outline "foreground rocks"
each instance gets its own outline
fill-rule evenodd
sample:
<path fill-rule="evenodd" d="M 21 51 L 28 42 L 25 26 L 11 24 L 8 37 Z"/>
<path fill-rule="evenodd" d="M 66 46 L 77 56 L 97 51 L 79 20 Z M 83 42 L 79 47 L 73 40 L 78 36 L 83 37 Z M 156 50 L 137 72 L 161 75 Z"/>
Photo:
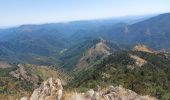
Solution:
<path fill-rule="evenodd" d="M 105 89 L 101 89 L 100 86 L 97 86 L 95 90 L 91 89 L 84 93 L 70 92 L 64 92 L 63 94 L 63 89 L 62 84 L 60 79 L 55 79 L 49 78 L 47 81 L 43 82 L 39 88 L 35 89 L 33 93 L 30 98 L 24 97 L 19 100 L 156 100 L 158 99 L 148 96 L 143 96 L 139 95 L 133 91 L 132 91 L 128 89 L 123 88 L 122 86 L 118 86 L 114 87 L 115 86 L 109 86 L 109 87 Z"/>
<path fill-rule="evenodd" d="M 91 89 L 85 93 L 76 93 L 69 98 L 67 99 L 70 100 L 156 100 L 158 99 L 148 96 L 143 96 L 139 95 L 136 93 L 128 89 L 123 88 L 122 86 L 118 86 L 114 87 L 115 86 L 110 86 L 108 89 L 104 90 L 100 90 L 99 88 L 96 90 Z"/>
<path fill-rule="evenodd" d="M 118 86 L 116 87 L 110 86 L 108 90 L 103 94 L 105 100 L 158 100 L 155 98 L 147 96 L 143 96 L 139 95 L 133 91 L 128 89 L 123 88 L 122 86 Z"/>
<path fill-rule="evenodd" d="M 35 90 L 34 91 L 32 95 L 31 96 L 30 100 L 61 100 L 63 89 L 60 79 L 53 80 L 51 77 L 50 79 L 49 79 L 43 83 L 40 87 Z"/>
<path fill-rule="evenodd" d="M 32 95 L 30 96 L 32 97 L 27 98 L 29 97 L 24 97 L 19 100 L 61 100 L 62 96 L 63 88 L 61 82 L 61 80 L 59 79 L 53 80 L 55 79 L 50 78 L 46 81 L 42 83 L 44 84 L 41 84 L 39 88 L 35 89 Z"/>

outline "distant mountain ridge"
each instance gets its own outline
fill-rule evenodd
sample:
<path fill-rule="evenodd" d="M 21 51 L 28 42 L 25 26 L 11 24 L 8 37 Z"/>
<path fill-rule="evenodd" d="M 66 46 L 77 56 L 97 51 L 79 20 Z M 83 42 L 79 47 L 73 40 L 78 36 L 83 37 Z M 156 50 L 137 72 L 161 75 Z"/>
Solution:
<path fill-rule="evenodd" d="M 115 26 L 106 27 L 102 27 L 98 29 L 94 29 L 90 32 L 87 30 L 83 31 L 80 36 L 75 34 L 74 37 L 76 37 L 76 35 L 79 39 L 83 39 L 85 37 L 91 37 L 95 38 L 101 36 L 105 39 L 108 40 L 124 44 L 134 45 L 139 43 L 148 45 L 149 46 L 152 48 L 159 50 L 164 48 L 165 49 L 169 50 L 170 44 L 169 45 L 170 31 L 170 13 L 164 13 L 166 14 L 161 14 L 139 22 L 131 24 L 125 23 L 120 24 Z M 86 35 L 83 35 L 84 34 Z"/>
<path fill-rule="evenodd" d="M 169 19 L 170 13 L 167 13 L 147 18 L 139 18 L 139 20 L 141 21 L 134 21 L 138 18 L 127 19 L 114 20 L 112 19 L 106 20 L 78 21 L 66 23 L 57 23 L 38 25 L 23 25 L 19 27 L 15 28 L 7 29 L 0 30 L 0 58 L 6 61 L 6 60 L 14 62 L 26 62 L 38 64 L 48 64 L 46 65 L 55 64 L 60 64 L 59 58 L 62 52 L 83 42 L 87 40 L 92 40 L 101 37 L 106 40 L 118 44 L 122 44 L 126 45 L 131 46 L 138 44 L 138 43 L 145 44 L 152 48 L 158 50 L 163 49 L 170 50 L 170 42 L 169 40 L 170 36 L 169 31 L 170 33 L 170 23 Z"/>

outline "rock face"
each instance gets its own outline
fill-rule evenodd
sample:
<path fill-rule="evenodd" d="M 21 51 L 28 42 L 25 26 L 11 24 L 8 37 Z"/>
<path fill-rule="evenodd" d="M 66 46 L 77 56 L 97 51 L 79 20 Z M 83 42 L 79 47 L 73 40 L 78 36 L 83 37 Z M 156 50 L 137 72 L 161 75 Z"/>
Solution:
<path fill-rule="evenodd" d="M 55 79 L 49 78 L 47 81 L 43 82 L 39 88 L 35 89 L 33 93 L 30 98 L 30 100 L 61 100 L 62 96 L 63 88 L 61 82 L 61 80 L 59 79 L 53 80 Z"/>
<path fill-rule="evenodd" d="M 91 89 L 85 93 L 76 93 L 74 94 L 69 98 L 66 100 L 158 100 L 155 98 L 147 96 L 143 96 L 139 95 L 136 93 L 128 89 L 123 88 L 122 86 L 118 86 L 114 87 L 115 86 L 110 86 L 109 88 L 105 90 L 100 90 L 102 89 L 98 88 L 95 90 Z"/>

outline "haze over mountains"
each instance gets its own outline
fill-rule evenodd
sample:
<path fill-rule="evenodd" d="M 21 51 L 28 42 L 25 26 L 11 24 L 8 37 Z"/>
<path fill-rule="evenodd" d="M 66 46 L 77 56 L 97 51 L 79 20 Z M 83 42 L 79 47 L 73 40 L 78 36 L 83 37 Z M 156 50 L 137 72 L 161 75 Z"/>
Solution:
<path fill-rule="evenodd" d="M 55 23 L 51 24 L 33 25 L 23 25 L 19 27 L 15 28 L 5 29 L 0 31 L 1 36 L 0 37 L 0 55 L 2 59 L 11 61 L 16 62 L 21 60 L 20 57 L 24 61 L 28 61 L 33 62 L 32 59 L 38 61 L 36 62 L 41 62 L 45 63 L 50 59 L 55 62 L 57 61 L 56 57 L 57 57 L 62 53 L 60 52 L 66 51 L 73 46 L 87 40 L 91 39 L 102 38 L 110 41 L 115 43 L 127 45 L 132 46 L 139 43 L 148 45 L 150 47 L 156 50 L 167 49 L 165 50 L 170 50 L 169 38 L 170 36 L 168 33 L 169 31 L 169 22 L 170 14 L 166 13 L 149 18 L 147 17 L 138 17 L 116 20 L 109 20 L 85 21 L 81 21 L 66 23 Z M 164 27 L 160 26 L 164 25 Z"/>
<path fill-rule="evenodd" d="M 161 100 L 170 100 L 170 56 L 169 52 L 170 48 L 170 13 L 161 14 L 152 16 L 133 17 L 112 19 L 80 21 L 76 21 L 67 23 L 53 23 L 37 25 L 23 25 L 15 28 L 3 29 L 0 30 L 0 77 L 2 81 L 0 81 L 0 97 L 7 100 L 14 99 L 18 99 L 26 95 L 27 100 L 33 95 L 32 91 L 43 90 L 39 94 L 35 94 L 35 97 L 39 95 L 47 97 L 54 95 L 56 98 L 55 92 L 49 92 L 53 86 L 55 90 L 59 83 L 52 78 L 60 78 L 64 87 L 64 95 L 62 100 L 69 100 L 63 98 L 65 96 L 78 94 L 72 90 L 77 90 L 77 92 L 85 92 L 90 89 L 94 89 L 100 85 L 102 89 L 108 88 L 111 85 L 119 86 L 108 92 L 102 94 L 102 96 L 107 94 L 114 98 L 108 100 L 113 100 L 117 98 L 123 98 L 116 91 L 120 90 L 125 91 L 121 93 L 127 92 L 127 98 L 131 98 L 131 94 L 135 94 L 135 98 L 141 97 L 135 93 L 142 95 L 148 95 Z M 83 100 L 82 99 L 68 99 L 71 100 Z M 63 90 L 63 88 L 60 83 L 60 89 Z M 82 96 L 83 93 L 77 93 Z M 125 88 L 130 89 L 130 90 L 123 89 Z M 95 90 L 93 97 L 97 90 Z M 132 92 L 131 90 L 135 91 L 136 93 Z M 122 85 L 122 87 L 117 85 Z M 153 99 L 145 99 L 149 100 Z"/>

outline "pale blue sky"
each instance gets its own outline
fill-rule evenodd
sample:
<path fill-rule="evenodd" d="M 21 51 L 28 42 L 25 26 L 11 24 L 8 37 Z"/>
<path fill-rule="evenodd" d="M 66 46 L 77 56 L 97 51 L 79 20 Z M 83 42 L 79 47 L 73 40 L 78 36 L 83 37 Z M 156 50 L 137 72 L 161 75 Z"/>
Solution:
<path fill-rule="evenodd" d="M 93 19 L 104 18 L 121 16 L 134 15 L 152 14 L 159 13 L 170 12 L 170 0 L 0 0 L 0 26 L 16 25 L 21 24 L 45 23 L 50 22 L 56 22 L 69 21 L 76 20 L 89 19 Z"/>

